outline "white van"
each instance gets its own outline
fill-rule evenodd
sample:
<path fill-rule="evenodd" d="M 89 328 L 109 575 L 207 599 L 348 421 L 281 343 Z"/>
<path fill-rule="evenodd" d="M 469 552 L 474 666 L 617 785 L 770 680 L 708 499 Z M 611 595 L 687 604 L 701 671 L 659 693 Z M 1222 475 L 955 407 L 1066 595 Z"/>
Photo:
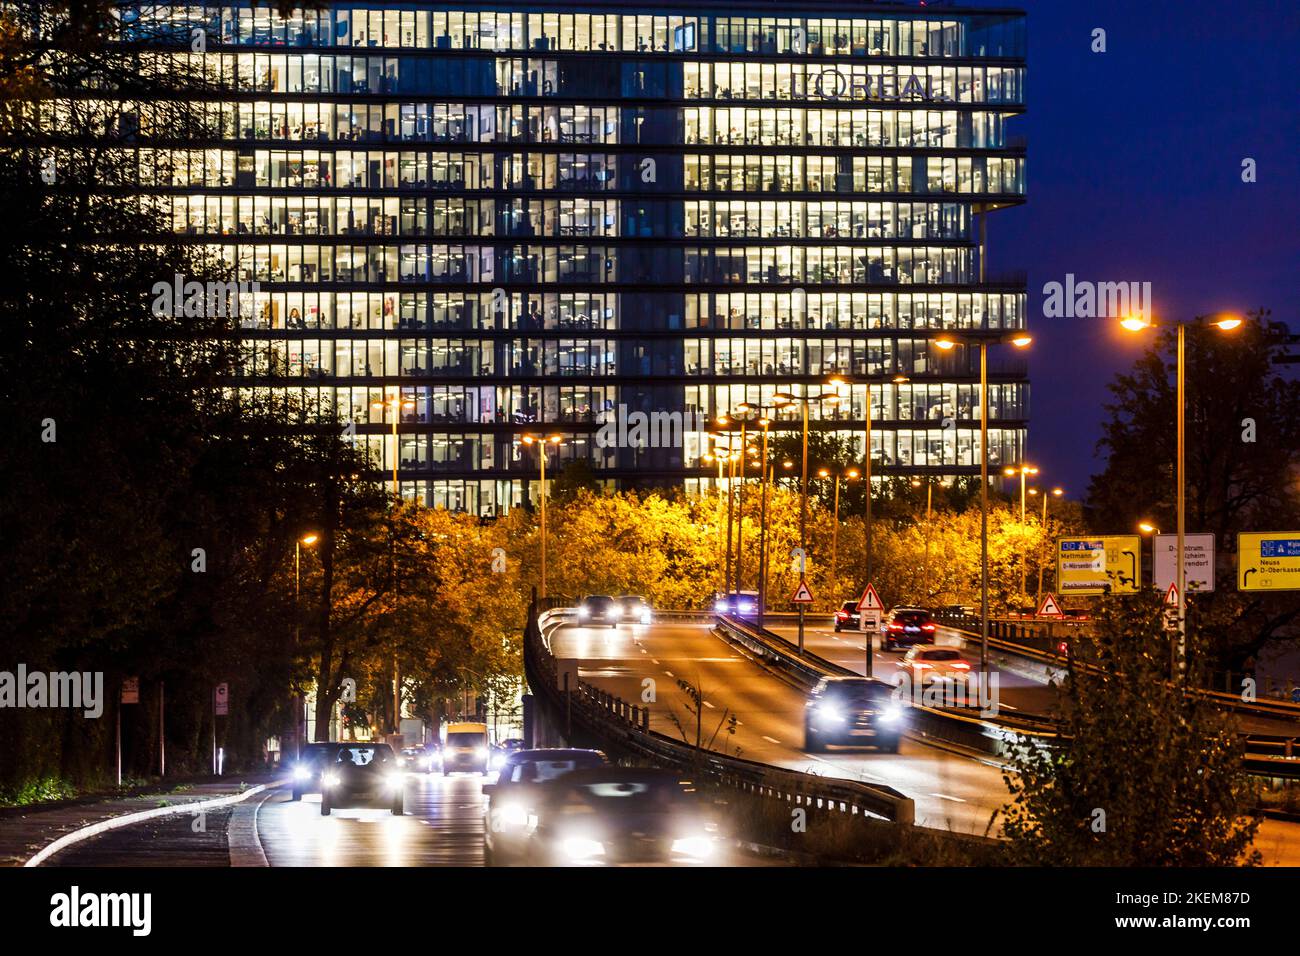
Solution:
<path fill-rule="evenodd" d="M 486 723 L 476 722 L 455 722 L 446 725 L 445 741 L 442 752 L 443 773 L 464 772 L 475 772 L 486 774 L 489 768 L 490 750 L 488 729 Z"/>

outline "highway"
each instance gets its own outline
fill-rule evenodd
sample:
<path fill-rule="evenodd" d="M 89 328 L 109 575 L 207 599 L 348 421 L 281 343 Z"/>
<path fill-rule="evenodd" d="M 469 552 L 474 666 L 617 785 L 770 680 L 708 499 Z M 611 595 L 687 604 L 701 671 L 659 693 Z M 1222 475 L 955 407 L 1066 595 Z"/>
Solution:
<path fill-rule="evenodd" d="M 702 689 L 705 702 L 702 737 L 706 746 L 724 718 L 734 714 L 738 722 L 734 736 L 719 731 L 711 749 L 791 769 L 887 785 L 914 799 L 917 825 L 981 835 L 997 835 L 1000 828 L 994 816 L 1008 800 L 1001 770 L 989 762 L 904 739 L 898 754 L 836 748 L 816 756 L 802 751 L 805 692 L 784 682 L 714 635 L 710 624 L 666 622 L 605 628 L 564 624 L 548 633 L 555 656 L 579 659 L 580 677 L 630 702 L 643 703 L 644 679 L 652 678 L 656 699 L 650 703 L 652 730 L 683 740 L 673 714 L 686 730 L 686 739 L 694 743 L 695 724 L 676 680 L 683 679 Z M 1300 825 L 1266 819 L 1255 842 L 1267 865 L 1300 865 Z M 836 662 L 862 670 L 864 646 L 858 633 L 834 634 L 830 625 L 804 629 L 808 648 Z M 899 654 L 876 651 L 874 662 L 876 677 L 893 673 Z M 1025 679 L 1009 673 L 1007 679 L 1014 695 L 1032 689 Z M 942 643 L 956 642 L 956 634 L 941 634 Z"/>

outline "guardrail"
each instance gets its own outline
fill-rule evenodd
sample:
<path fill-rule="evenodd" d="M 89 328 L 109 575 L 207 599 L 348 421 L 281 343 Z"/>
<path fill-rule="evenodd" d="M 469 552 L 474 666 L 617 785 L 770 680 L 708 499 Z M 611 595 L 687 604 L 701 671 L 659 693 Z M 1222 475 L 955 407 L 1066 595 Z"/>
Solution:
<path fill-rule="evenodd" d="M 545 705 L 554 719 L 561 720 L 612 747 L 653 763 L 686 771 L 720 785 L 798 805 L 836 810 L 855 815 L 869 815 L 911 826 L 915 819 L 914 801 L 892 788 L 833 778 L 826 778 L 720 754 L 680 742 L 649 729 L 649 710 L 620 699 L 579 678 L 574 686 L 562 686 L 547 638 L 550 629 L 568 619 L 567 612 L 558 609 L 561 598 L 535 602 L 525 635 L 525 669 L 531 690 Z"/>

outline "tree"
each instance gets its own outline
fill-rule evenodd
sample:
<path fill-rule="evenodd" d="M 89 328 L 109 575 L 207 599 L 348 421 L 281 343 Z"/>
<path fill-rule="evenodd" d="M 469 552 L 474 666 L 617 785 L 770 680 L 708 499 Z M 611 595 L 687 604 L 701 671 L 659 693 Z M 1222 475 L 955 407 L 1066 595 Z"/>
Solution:
<path fill-rule="evenodd" d="M 1005 778 L 1012 797 L 1003 829 L 1014 859 L 1025 864 L 1069 866 L 1230 866 L 1259 859 L 1249 851 L 1258 822 L 1247 818 L 1254 794 L 1243 769 L 1235 719 L 1186 689 L 1195 684 L 1198 654 L 1192 653 L 1188 683 L 1169 681 L 1170 640 L 1159 595 L 1148 593 L 1101 599 L 1095 636 L 1076 634 L 1071 665 L 1060 687 L 1059 741 L 1048 746 L 1033 738 L 1022 738 L 1011 745 Z M 1201 641 L 1199 628 L 1189 627 L 1189 649 Z"/>
<path fill-rule="evenodd" d="M 1300 522 L 1300 487 L 1293 478 L 1300 468 L 1300 382 L 1283 375 L 1271 360 L 1280 330 L 1261 310 L 1235 330 L 1226 333 L 1200 323 L 1186 328 L 1186 463 L 1187 531 L 1214 532 L 1221 553 L 1231 548 L 1238 531 L 1291 528 Z M 1119 375 L 1109 388 L 1114 396 L 1097 450 L 1106 457 L 1105 469 L 1091 480 L 1084 514 L 1091 529 L 1126 533 L 1144 518 L 1169 531 L 1175 527 L 1175 332 L 1164 330 L 1129 372 Z M 1247 596 L 1221 587 L 1214 595 L 1189 595 L 1189 599 L 1206 606 L 1208 650 L 1222 666 L 1256 653 L 1265 643 L 1278 638 L 1297 639 L 1300 603 L 1276 596 Z"/>

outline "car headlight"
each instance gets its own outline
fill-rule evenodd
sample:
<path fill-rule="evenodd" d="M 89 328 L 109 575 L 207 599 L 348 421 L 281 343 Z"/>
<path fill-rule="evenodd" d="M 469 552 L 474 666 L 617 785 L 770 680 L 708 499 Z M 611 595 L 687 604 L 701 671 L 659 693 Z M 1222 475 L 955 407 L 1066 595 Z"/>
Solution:
<path fill-rule="evenodd" d="M 884 708 L 880 715 L 881 722 L 887 724 L 896 724 L 902 719 L 904 712 L 902 706 L 896 703 L 892 703 Z"/>
<path fill-rule="evenodd" d="M 518 827 L 522 828 L 529 825 L 529 814 L 524 806 L 518 803 L 501 806 L 497 819 L 500 826 Z"/>
<path fill-rule="evenodd" d="M 404 775 L 401 773 L 388 773 L 385 779 L 388 786 L 392 789 L 400 789 L 404 784 Z"/>
<path fill-rule="evenodd" d="M 728 609 L 728 602 L 724 600 L 715 601 L 715 612 L 722 613 L 727 613 Z"/>
<path fill-rule="evenodd" d="M 651 612 L 648 608 L 643 610 L 640 616 L 640 623 L 646 625 L 652 624 Z"/>
<path fill-rule="evenodd" d="M 844 714 L 838 706 L 830 703 L 822 703 L 817 710 L 819 716 L 827 720 L 836 722 L 844 720 Z"/>
<path fill-rule="evenodd" d="M 304 780 L 308 780 L 311 776 L 311 771 L 305 766 L 299 765 L 294 767 L 293 772 L 293 779 L 301 781 Z"/>
<path fill-rule="evenodd" d="M 578 609 L 578 617 L 583 620 L 589 616 L 589 609 L 585 606 L 580 606 Z"/>
<path fill-rule="evenodd" d="M 431 756 L 425 756 L 421 761 L 424 768 L 428 769 L 432 767 L 435 759 Z"/>
<path fill-rule="evenodd" d="M 504 764 L 506 755 L 500 752 L 493 754 L 490 763 L 492 769 L 500 769 Z"/>
<path fill-rule="evenodd" d="M 337 786 L 340 782 L 340 776 L 336 773 L 327 773 L 323 775 L 323 784 L 326 786 Z"/>
<path fill-rule="evenodd" d="M 587 860 L 599 856 L 603 856 L 605 851 L 602 843 L 588 838 L 572 837 L 562 840 L 561 849 L 565 857 L 571 860 Z"/>
<path fill-rule="evenodd" d="M 477 747 L 474 752 L 475 756 L 479 759 L 485 759 L 488 755 L 488 749 L 485 747 Z"/>
<path fill-rule="evenodd" d="M 697 859 L 704 859 L 710 857 L 714 850 L 714 841 L 707 836 L 694 836 L 674 840 L 672 846 L 672 852 Z"/>

